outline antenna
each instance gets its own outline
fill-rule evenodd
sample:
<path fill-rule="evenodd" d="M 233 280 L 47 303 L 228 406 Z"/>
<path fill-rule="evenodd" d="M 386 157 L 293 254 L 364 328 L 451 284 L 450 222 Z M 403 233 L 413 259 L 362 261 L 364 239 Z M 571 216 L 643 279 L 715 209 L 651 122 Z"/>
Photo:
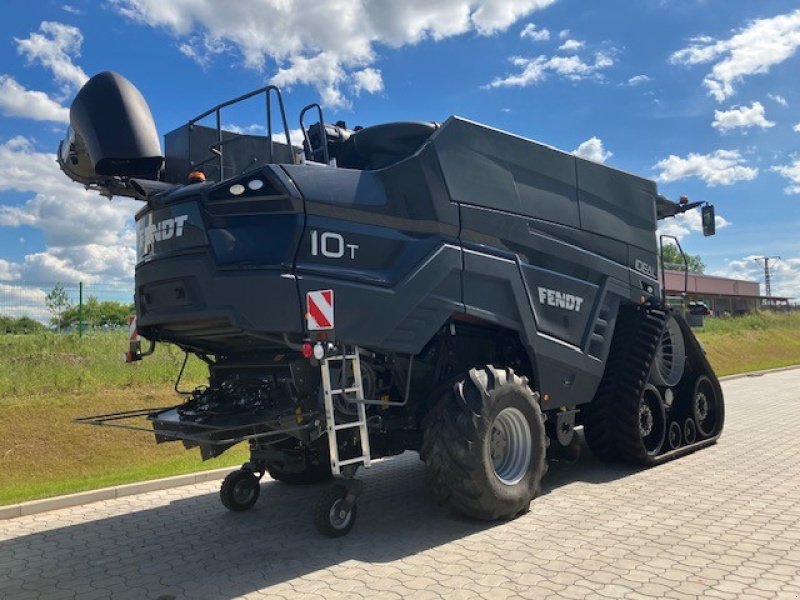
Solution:
<path fill-rule="evenodd" d="M 781 260 L 781 256 L 765 256 L 763 257 L 755 257 L 754 260 L 764 265 L 765 292 L 767 299 L 767 303 L 771 306 L 771 281 L 770 260 Z"/>

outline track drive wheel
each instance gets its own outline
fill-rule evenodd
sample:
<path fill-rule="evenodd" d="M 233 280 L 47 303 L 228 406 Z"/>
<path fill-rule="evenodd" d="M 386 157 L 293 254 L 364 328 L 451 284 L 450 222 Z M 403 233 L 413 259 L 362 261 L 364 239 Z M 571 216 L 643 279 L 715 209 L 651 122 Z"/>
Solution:
<path fill-rule="evenodd" d="M 260 491 L 260 486 L 259 479 L 253 472 L 243 469 L 239 469 L 228 474 L 223 481 L 220 490 L 220 498 L 223 505 L 228 509 L 235 512 L 240 512 L 251 509 L 258 499 Z"/>
<path fill-rule="evenodd" d="M 538 401 L 538 395 L 532 392 L 525 379 L 514 374 L 513 370 L 488 367 L 471 369 L 452 391 L 443 396 L 425 423 L 421 458 L 425 461 L 427 480 L 435 496 L 456 513 L 483 520 L 510 519 L 527 511 L 530 503 L 540 490 L 540 483 L 547 467 L 545 460 L 548 442 L 543 416 Z"/>
<path fill-rule="evenodd" d="M 355 522 L 357 514 L 357 507 L 354 503 L 347 509 L 345 501 L 348 492 L 344 485 L 334 485 L 326 490 L 320 497 L 315 507 L 314 514 L 314 523 L 317 530 L 326 537 L 334 538 L 343 536 L 350 532 Z"/>

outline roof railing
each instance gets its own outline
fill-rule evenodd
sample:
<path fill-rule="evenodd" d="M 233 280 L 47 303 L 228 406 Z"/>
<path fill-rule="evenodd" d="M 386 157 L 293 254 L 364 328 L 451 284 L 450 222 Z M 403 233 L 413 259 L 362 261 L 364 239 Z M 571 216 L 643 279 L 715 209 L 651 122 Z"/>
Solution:
<path fill-rule="evenodd" d="M 217 135 L 217 141 L 208 147 L 213 156 L 193 166 L 199 166 L 219 159 L 220 180 L 224 179 L 223 169 L 224 165 L 224 145 L 246 137 L 241 134 L 224 139 L 221 118 L 222 109 L 249 99 L 260 94 L 265 94 L 266 124 L 266 130 L 269 143 L 268 158 L 270 163 L 274 162 L 274 151 L 272 105 L 273 92 L 277 99 L 280 116 L 285 136 L 287 147 L 291 148 L 289 128 L 281 92 L 279 88 L 273 85 L 268 85 L 217 105 L 188 121 L 189 129 L 189 144 L 191 148 L 191 136 L 192 126 L 214 113 Z"/>

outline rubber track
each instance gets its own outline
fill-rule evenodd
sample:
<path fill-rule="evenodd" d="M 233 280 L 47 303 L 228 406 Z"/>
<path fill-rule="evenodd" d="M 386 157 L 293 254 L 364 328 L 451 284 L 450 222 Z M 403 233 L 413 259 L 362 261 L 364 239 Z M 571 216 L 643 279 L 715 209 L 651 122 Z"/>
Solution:
<path fill-rule="evenodd" d="M 540 493 L 540 482 L 547 470 L 546 451 L 549 440 L 544 431 L 545 415 L 541 415 L 542 423 L 540 435 L 533 431 L 534 443 L 540 446 L 534 450 L 535 469 L 539 474 L 535 489 L 530 497 L 520 497 L 512 501 L 500 501 L 488 486 L 480 484 L 486 467 L 479 458 L 482 442 L 479 431 L 486 430 L 482 423 L 482 416 L 494 400 L 496 394 L 501 388 L 518 387 L 534 398 L 534 404 L 538 410 L 537 396 L 528 388 L 526 378 L 518 376 L 510 369 L 498 369 L 488 365 L 485 369 L 471 369 L 469 379 L 456 385 L 454 391 L 443 396 L 426 420 L 423 444 L 419 455 L 426 464 L 426 477 L 431 490 L 440 502 L 459 514 L 485 520 L 510 519 L 526 511 L 531 500 Z"/>
<path fill-rule="evenodd" d="M 637 307 L 620 310 L 605 372 L 594 399 L 583 408 L 585 437 L 594 454 L 603 460 L 644 465 L 654 464 L 657 460 L 645 451 L 639 434 L 638 411 L 640 397 L 647 382 L 652 363 L 667 320 L 667 313 L 660 309 Z"/>

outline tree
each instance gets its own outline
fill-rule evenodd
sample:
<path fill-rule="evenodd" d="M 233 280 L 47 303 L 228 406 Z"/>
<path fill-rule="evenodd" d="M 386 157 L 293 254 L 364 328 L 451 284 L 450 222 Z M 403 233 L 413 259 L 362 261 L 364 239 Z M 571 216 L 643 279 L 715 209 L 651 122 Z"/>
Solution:
<path fill-rule="evenodd" d="M 129 317 L 134 311 L 134 305 L 112 301 L 99 301 L 97 297 L 90 295 L 85 301 L 82 307 L 82 317 L 84 324 L 90 327 L 113 327 L 124 326 L 128 324 Z M 80 318 L 78 306 L 71 306 L 63 311 L 60 318 L 60 327 L 67 328 L 77 326 Z"/>
<path fill-rule="evenodd" d="M 60 332 L 61 328 L 62 314 L 72 305 L 66 290 L 59 281 L 50 292 L 45 296 L 45 303 L 47 308 L 53 316 L 51 318 L 51 323 L 57 327 Z"/>
<path fill-rule="evenodd" d="M 663 255 L 663 262 L 666 269 L 677 270 L 681 271 L 685 270 L 684 260 L 678 247 L 673 244 L 665 244 L 662 249 Z M 688 264 L 688 268 L 689 272 L 704 274 L 705 265 L 699 255 L 691 255 L 687 254 L 686 257 Z"/>

